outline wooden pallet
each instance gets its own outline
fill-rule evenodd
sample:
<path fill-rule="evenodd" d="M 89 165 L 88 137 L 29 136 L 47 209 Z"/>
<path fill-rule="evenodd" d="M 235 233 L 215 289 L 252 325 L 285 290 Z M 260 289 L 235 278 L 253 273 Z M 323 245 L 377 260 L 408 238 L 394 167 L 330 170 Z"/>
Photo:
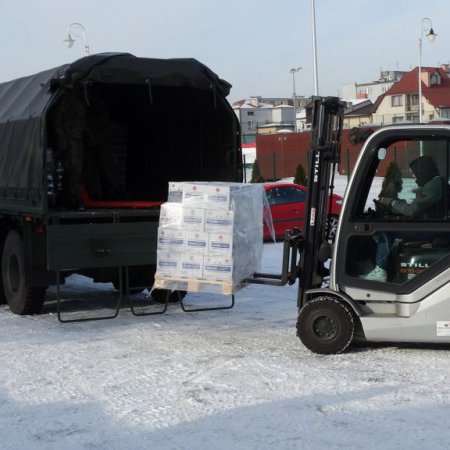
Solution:
<path fill-rule="evenodd" d="M 191 292 L 207 292 L 218 293 L 226 295 L 231 295 L 243 287 L 242 283 L 235 284 L 231 281 L 209 280 L 202 280 L 187 278 L 160 276 L 156 276 L 155 279 L 154 288 L 160 289 L 181 290 Z"/>

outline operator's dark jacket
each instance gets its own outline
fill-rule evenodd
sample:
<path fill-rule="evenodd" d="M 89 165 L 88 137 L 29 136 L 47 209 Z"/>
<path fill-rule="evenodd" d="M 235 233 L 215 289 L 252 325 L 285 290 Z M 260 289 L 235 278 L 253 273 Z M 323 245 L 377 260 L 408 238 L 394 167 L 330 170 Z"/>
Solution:
<path fill-rule="evenodd" d="M 432 158 L 428 156 L 421 156 L 410 163 L 410 168 L 416 177 L 416 181 L 419 187 L 415 192 L 415 198 L 410 204 L 404 200 L 396 199 L 392 201 L 391 208 L 394 213 L 414 218 L 420 217 L 425 219 L 436 218 L 441 218 L 445 213 L 441 200 L 443 191 L 443 181 L 439 174 L 438 170 Z"/>

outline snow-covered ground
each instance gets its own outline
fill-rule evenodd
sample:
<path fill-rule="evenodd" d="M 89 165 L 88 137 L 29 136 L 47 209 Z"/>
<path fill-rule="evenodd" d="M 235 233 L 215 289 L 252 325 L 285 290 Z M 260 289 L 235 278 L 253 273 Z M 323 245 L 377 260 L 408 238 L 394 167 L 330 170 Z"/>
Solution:
<path fill-rule="evenodd" d="M 340 356 L 317 356 L 304 348 L 295 334 L 297 285 L 283 288 L 252 285 L 236 293 L 236 306 L 232 310 L 190 313 L 183 313 L 178 304 L 171 304 L 165 315 L 134 318 L 125 306 L 116 320 L 63 324 L 57 321 L 54 303 L 47 305 L 43 316 L 15 317 L 6 306 L 0 306 L 0 449 L 197 449 L 404 449 L 450 448 L 450 347 L 371 344 L 355 347 Z M 83 277 L 74 277 L 64 289 L 65 295 L 88 289 L 92 297 L 112 296 L 112 286 L 91 285 Z M 279 272 L 281 262 L 281 243 L 264 244 L 263 271 Z M 187 294 L 186 304 L 229 302 L 229 297 L 204 294 Z"/>
<path fill-rule="evenodd" d="M 253 285 L 237 293 L 235 308 L 224 311 L 185 313 L 173 303 L 165 315 L 136 318 L 125 307 L 116 320 L 63 324 L 57 322 L 54 305 L 47 306 L 44 316 L 16 317 L 4 306 L 0 307 L 0 357 L 2 364 L 0 379 L 0 449 L 244 449 L 401 449 L 450 448 L 449 415 L 450 409 L 450 348 L 428 346 L 364 345 L 338 356 L 317 356 L 305 349 L 295 334 L 297 286 L 279 288 Z M 281 243 L 264 245 L 264 270 L 279 272 Z M 230 299 L 204 294 L 188 294 L 186 303 L 210 302 L 216 304 Z M 84 278 L 76 276 L 64 292 L 72 293 L 87 286 Z M 91 292 L 95 295 L 106 286 L 94 286 Z"/>

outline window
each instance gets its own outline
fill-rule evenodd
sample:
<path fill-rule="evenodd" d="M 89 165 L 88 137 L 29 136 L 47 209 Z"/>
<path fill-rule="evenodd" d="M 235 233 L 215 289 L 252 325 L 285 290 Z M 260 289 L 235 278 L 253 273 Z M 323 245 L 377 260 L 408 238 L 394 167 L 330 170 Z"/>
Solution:
<path fill-rule="evenodd" d="M 391 96 L 391 106 L 394 107 L 403 106 L 403 95 L 395 95 Z"/>
<path fill-rule="evenodd" d="M 269 204 L 270 206 L 290 203 L 305 202 L 306 200 L 306 194 L 303 190 L 292 187 L 282 187 L 270 189 L 266 192 Z"/>
<path fill-rule="evenodd" d="M 248 111 L 247 114 L 249 116 L 254 116 L 254 111 Z"/>
<path fill-rule="evenodd" d="M 409 104 L 412 105 L 418 105 L 419 103 L 419 98 L 418 94 L 411 94 L 409 97 Z"/>
<path fill-rule="evenodd" d="M 438 73 L 437 74 L 436 72 L 431 75 L 430 82 L 431 85 L 440 85 L 441 83 L 441 79 Z"/>
<path fill-rule="evenodd" d="M 364 207 L 366 213 L 375 207 L 373 199 L 378 199 L 380 196 L 403 200 L 410 204 L 415 201 L 420 204 L 420 208 L 398 207 L 396 216 L 392 213 L 388 219 L 395 220 L 401 215 L 402 220 L 436 220 L 445 216 L 445 205 L 439 204 L 424 211 L 419 187 L 437 176 L 448 180 L 447 168 L 447 156 L 450 156 L 450 143 L 445 140 L 430 140 L 399 140 L 387 143 L 384 148 L 375 153 L 373 164 L 377 166 L 372 179 L 367 179 L 364 194 L 360 193 L 361 199 L 360 207 Z M 418 174 L 418 185 L 411 169 L 415 169 Z M 415 160 L 419 162 L 410 167 L 410 163 Z M 419 164 L 425 155 L 427 160 Z"/>
<path fill-rule="evenodd" d="M 346 243 L 345 273 L 352 278 L 378 282 L 385 282 L 401 285 L 409 283 L 425 272 L 442 270 L 435 267 L 450 254 L 450 235 L 448 231 L 449 185 L 448 187 L 449 171 L 450 141 L 445 138 L 430 137 L 415 139 L 404 138 L 395 140 L 390 137 L 379 143 L 372 153 L 370 171 L 364 178 L 360 178 L 359 186 L 355 186 L 354 205 L 349 229 L 349 239 Z M 378 201 L 382 198 L 388 199 L 384 205 Z M 390 290 L 385 284 L 382 289 Z"/>

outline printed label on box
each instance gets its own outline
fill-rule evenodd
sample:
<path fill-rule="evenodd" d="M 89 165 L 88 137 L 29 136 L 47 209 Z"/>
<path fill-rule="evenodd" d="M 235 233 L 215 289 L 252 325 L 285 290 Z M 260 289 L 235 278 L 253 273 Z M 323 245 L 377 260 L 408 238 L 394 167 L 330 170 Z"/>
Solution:
<path fill-rule="evenodd" d="M 158 228 L 158 249 L 163 249 L 167 251 L 172 251 L 183 252 L 185 245 L 185 232 L 179 230 L 175 230 L 164 228 Z"/>
<path fill-rule="evenodd" d="M 207 255 L 208 251 L 208 247 L 209 237 L 208 233 L 202 232 L 185 232 L 185 249 L 186 253 L 191 253 L 198 254 Z"/>
<path fill-rule="evenodd" d="M 217 210 L 206 210 L 205 215 L 205 232 L 216 232 L 220 233 L 233 234 L 234 215 L 233 211 Z"/>
<path fill-rule="evenodd" d="M 209 238 L 209 252 L 208 250 L 209 255 L 214 255 L 226 257 L 231 257 L 233 248 L 233 237 L 231 234 L 215 233 L 210 233 Z"/>

